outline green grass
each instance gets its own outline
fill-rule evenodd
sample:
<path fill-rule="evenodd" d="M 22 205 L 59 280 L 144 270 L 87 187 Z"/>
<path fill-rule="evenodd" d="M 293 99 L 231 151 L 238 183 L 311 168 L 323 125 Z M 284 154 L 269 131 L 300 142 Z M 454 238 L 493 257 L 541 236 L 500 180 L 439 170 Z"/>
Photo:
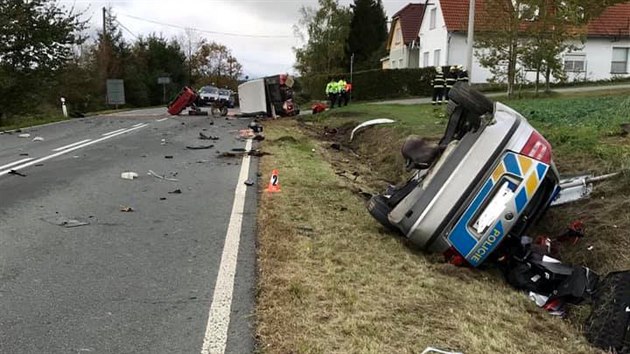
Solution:
<path fill-rule="evenodd" d="M 328 144 L 317 141 L 291 121 L 274 121 L 266 124 L 264 150 L 273 154 L 262 158 L 260 169 L 266 174 L 261 180 L 266 183 L 270 170 L 278 168 L 282 193 L 261 195 L 258 219 L 259 241 L 259 281 L 256 319 L 260 353 L 419 353 L 428 346 L 468 353 L 594 353 L 577 330 L 568 323 L 548 315 L 528 300 L 526 296 L 509 288 L 499 274 L 454 267 L 443 263 L 439 256 L 428 256 L 413 250 L 401 239 L 387 232 L 369 216 L 361 199 L 354 192 L 354 183 L 337 175 L 340 169 L 353 171 L 359 167 L 347 156 L 329 149 Z"/>
<path fill-rule="evenodd" d="M 0 130 L 5 131 L 17 129 L 27 127 L 41 125 L 61 121 L 69 119 L 61 115 L 47 114 L 42 114 L 40 115 L 35 115 L 19 117 L 15 117 L 0 119 Z"/>

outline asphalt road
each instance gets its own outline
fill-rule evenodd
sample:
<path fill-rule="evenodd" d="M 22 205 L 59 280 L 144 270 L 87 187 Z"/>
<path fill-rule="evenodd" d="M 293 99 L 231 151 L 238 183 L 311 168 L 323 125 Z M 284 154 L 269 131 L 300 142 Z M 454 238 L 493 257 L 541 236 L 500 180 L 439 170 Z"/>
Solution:
<path fill-rule="evenodd" d="M 200 117 L 169 117 L 163 108 L 80 119 L 0 135 L 0 353 L 196 353 L 205 352 L 248 353 L 254 350 L 253 313 L 255 282 L 255 231 L 256 187 L 245 187 L 244 179 L 257 179 L 256 158 L 220 158 L 217 153 L 245 147 L 247 142 L 237 139 L 238 130 L 247 126 L 249 120 Z M 140 177 L 133 180 L 121 179 L 121 172 L 135 171 Z M 221 138 L 216 141 L 198 140 L 201 131 Z M 188 150 L 186 145 L 216 145 L 209 150 Z M 177 181 L 168 181 L 147 174 L 149 170 Z M 122 212 L 120 207 L 132 207 L 134 212 Z M 25 177 L 8 173 L 14 168 Z M 77 221 L 88 225 L 72 227 Z M 19 138 L 22 133 L 30 134 L 29 138 Z M 236 265 L 230 273 L 230 260 Z M 182 194 L 170 194 L 178 188 Z M 225 250 L 226 237 L 231 240 Z M 32 141 L 41 136 L 44 141 Z"/>

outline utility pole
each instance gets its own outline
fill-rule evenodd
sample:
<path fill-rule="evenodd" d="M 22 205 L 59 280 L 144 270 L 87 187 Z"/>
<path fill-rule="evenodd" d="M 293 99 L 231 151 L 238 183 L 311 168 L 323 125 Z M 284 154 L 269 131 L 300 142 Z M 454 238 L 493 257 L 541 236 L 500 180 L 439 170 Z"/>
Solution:
<path fill-rule="evenodd" d="M 474 31 L 475 11 L 475 0 L 469 0 L 469 11 L 468 28 L 467 45 L 468 43 L 467 52 L 467 66 L 466 68 L 468 72 L 469 84 L 471 83 L 472 79 L 473 54 Z"/>
<path fill-rule="evenodd" d="M 351 54 L 350 67 L 350 84 L 352 84 L 353 80 L 353 67 L 354 57 L 354 53 Z M 351 101 L 352 99 L 352 90 L 350 90 L 349 95 Z"/>
<path fill-rule="evenodd" d="M 103 37 L 107 36 L 106 35 L 106 17 L 107 11 L 106 7 L 103 7 L 102 10 L 103 29 Z"/>

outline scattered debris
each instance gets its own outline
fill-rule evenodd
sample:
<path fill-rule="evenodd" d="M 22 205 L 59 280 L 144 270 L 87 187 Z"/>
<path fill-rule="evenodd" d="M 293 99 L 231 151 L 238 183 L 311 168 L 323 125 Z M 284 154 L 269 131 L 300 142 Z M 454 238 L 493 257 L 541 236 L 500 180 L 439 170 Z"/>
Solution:
<path fill-rule="evenodd" d="M 32 139 L 34 140 L 31 141 L 44 141 L 44 138 L 39 136 L 38 136 Z"/>
<path fill-rule="evenodd" d="M 33 165 L 36 167 L 41 167 L 45 165 L 41 163 Z"/>
<path fill-rule="evenodd" d="M 176 189 L 176 190 L 168 192 L 168 194 L 182 194 L 182 193 L 181 189 Z"/>
<path fill-rule="evenodd" d="M 215 140 L 215 141 L 220 139 L 220 137 L 214 136 L 210 136 L 203 134 L 205 133 L 199 132 L 199 139 L 204 140 Z"/>
<path fill-rule="evenodd" d="M 120 209 L 121 212 L 132 212 L 135 210 L 131 207 L 127 206 L 121 206 Z"/>
<path fill-rule="evenodd" d="M 261 141 L 265 140 L 265 136 L 263 134 L 259 134 L 257 135 L 252 139 L 256 141 Z"/>
<path fill-rule="evenodd" d="M 133 172 L 124 172 L 121 174 L 121 178 L 123 179 L 132 180 L 139 177 L 137 173 Z"/>
<path fill-rule="evenodd" d="M 630 123 L 621 123 L 620 126 L 622 130 L 621 136 L 627 136 L 630 132 Z"/>
<path fill-rule="evenodd" d="M 255 134 L 262 133 L 264 129 L 263 126 L 258 123 L 259 122 L 254 121 L 249 124 L 249 127 Z"/>
<path fill-rule="evenodd" d="M 329 146 L 333 149 L 339 151 L 341 150 L 341 145 L 338 143 L 333 143 Z"/>
<path fill-rule="evenodd" d="M 67 228 L 71 228 L 88 225 L 90 223 L 84 220 L 74 219 L 70 219 L 62 216 L 56 215 L 51 217 L 43 218 L 41 220 L 49 223 Z"/>
<path fill-rule="evenodd" d="M 422 350 L 421 354 L 435 353 L 442 354 L 462 354 L 464 353 L 458 352 L 450 352 L 438 349 L 432 347 L 428 347 L 423 351 Z"/>
<path fill-rule="evenodd" d="M 256 183 L 255 182 L 251 180 L 247 180 L 243 183 L 248 186 L 252 186 Z"/>
<path fill-rule="evenodd" d="M 311 107 L 312 113 L 313 115 L 316 114 L 324 112 L 327 108 L 327 106 L 325 103 L 319 102 L 314 104 Z"/>
<path fill-rule="evenodd" d="M 247 150 L 244 148 L 234 148 L 232 149 L 231 150 L 231 151 L 238 152 L 244 152 Z"/>
<path fill-rule="evenodd" d="M 161 145 L 166 145 L 167 144 L 166 139 L 161 139 Z"/>
<path fill-rule="evenodd" d="M 165 159 L 173 159 L 173 155 L 165 155 L 165 157 L 164 155 Z"/>
<path fill-rule="evenodd" d="M 249 156 L 260 157 L 268 155 L 272 155 L 271 153 L 260 151 L 262 150 L 257 149 L 255 150 L 251 150 L 248 152 L 247 153 Z"/>
<path fill-rule="evenodd" d="M 186 148 L 192 150 L 196 150 L 209 149 L 214 147 L 214 145 L 212 143 L 211 145 L 193 146 L 186 146 Z"/>
<path fill-rule="evenodd" d="M 18 137 L 21 138 L 29 138 L 31 135 L 29 133 L 25 133 L 23 134 L 19 134 Z"/>
<path fill-rule="evenodd" d="M 351 133 L 350 140 L 351 141 L 353 140 L 354 136 L 358 131 L 370 126 L 385 124 L 391 124 L 396 122 L 393 119 L 381 118 L 380 119 L 376 119 L 367 121 L 359 125 L 353 129 Z"/>
<path fill-rule="evenodd" d="M 161 201 L 166 200 L 168 199 L 165 197 L 161 197 L 159 198 Z"/>
<path fill-rule="evenodd" d="M 154 176 L 154 177 L 165 180 L 170 181 L 177 182 L 178 180 L 179 179 L 169 178 L 168 178 L 163 175 L 159 175 L 153 171 L 151 170 L 149 170 L 148 173 L 148 175 Z"/>
<path fill-rule="evenodd" d="M 27 175 L 21 173 L 15 170 L 10 170 L 8 173 L 8 174 L 15 175 L 23 177 L 26 177 Z"/>
<path fill-rule="evenodd" d="M 255 134 L 253 130 L 251 129 L 242 129 L 240 130 L 239 131 L 239 136 L 242 138 L 250 139 L 255 137 Z"/>
<path fill-rule="evenodd" d="M 20 153 L 19 156 L 29 156 L 29 153 Z"/>

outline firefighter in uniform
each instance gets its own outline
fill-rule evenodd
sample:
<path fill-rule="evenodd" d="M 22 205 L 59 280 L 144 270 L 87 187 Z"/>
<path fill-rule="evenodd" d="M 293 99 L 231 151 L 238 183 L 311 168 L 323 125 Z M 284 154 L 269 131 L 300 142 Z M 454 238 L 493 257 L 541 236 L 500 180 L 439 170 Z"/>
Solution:
<path fill-rule="evenodd" d="M 445 81 L 445 86 L 444 97 L 445 101 L 449 101 L 449 93 L 452 88 L 458 80 L 458 68 L 455 66 L 451 66 L 449 70 L 449 72 L 446 76 Z"/>
<path fill-rule="evenodd" d="M 433 88 L 432 105 L 442 104 L 443 100 L 444 91 L 445 85 L 445 78 L 441 67 L 437 66 L 435 69 L 436 72 L 432 80 L 431 84 Z"/>
<path fill-rule="evenodd" d="M 458 68 L 458 76 L 457 81 L 459 82 L 463 82 L 467 83 L 469 82 L 469 78 L 468 73 L 462 65 L 459 65 Z"/>
<path fill-rule="evenodd" d="M 347 82 L 345 86 L 346 95 L 345 97 L 344 106 L 347 106 L 349 102 L 352 90 L 352 84 L 349 82 Z"/>

